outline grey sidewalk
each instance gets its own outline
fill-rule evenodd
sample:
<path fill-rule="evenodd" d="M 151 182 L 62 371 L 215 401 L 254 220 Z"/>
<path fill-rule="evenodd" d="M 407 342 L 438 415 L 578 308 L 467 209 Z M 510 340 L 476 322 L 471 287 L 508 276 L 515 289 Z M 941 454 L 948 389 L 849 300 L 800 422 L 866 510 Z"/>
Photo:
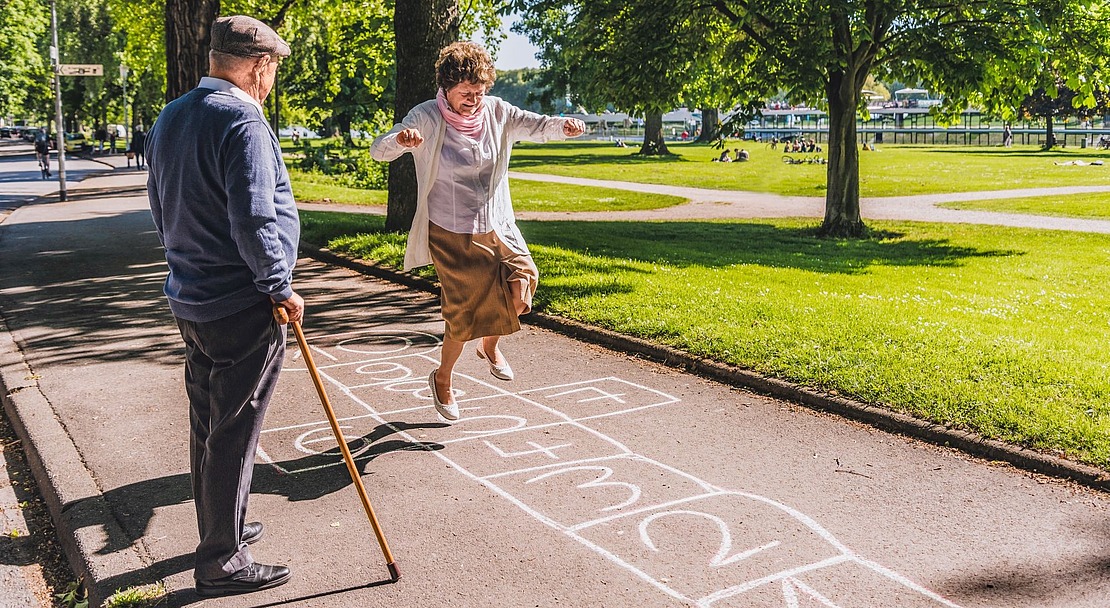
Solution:
<path fill-rule="evenodd" d="M 54 562 L 40 564 L 39 560 L 52 560 L 58 545 L 42 535 L 55 536 L 52 527 L 43 529 L 49 523 L 42 520 L 32 489 L 35 481 L 24 463 L 22 441 L 12 437 L 0 453 L 0 608 L 28 608 L 54 605 L 45 578 L 59 567 Z M 0 140 L 0 223 L 13 210 L 31 198 L 58 192 L 58 179 L 43 180 L 33 157 L 33 145 L 19 141 Z M 125 158 L 99 157 L 95 160 L 71 157 L 67 165 L 67 187 L 80 188 L 80 180 L 113 169 L 115 163 L 125 165 Z M 57 172 L 56 156 L 51 167 Z M 0 339 L 0 344 L 8 344 L 8 340 Z M 27 519 L 33 512 L 35 519 Z M 73 582 L 70 578 L 60 583 Z"/>
<path fill-rule="evenodd" d="M 298 287 L 310 305 L 305 329 L 403 577 L 390 585 L 380 552 L 336 452 L 303 362 L 293 346 L 260 443 L 250 517 L 267 523 L 266 537 L 252 550 L 260 561 L 291 565 L 293 582 L 268 592 L 204 602 L 216 606 L 694 606 L 1103 607 L 1110 590 L 1109 497 L 705 380 L 530 326 L 505 342 L 518 380 L 497 382 L 468 349 L 457 382 L 466 420 L 450 428 L 439 423 L 431 409 L 425 378 L 436 362 L 442 325 L 432 297 L 306 259 L 298 269 Z M 41 203 L 19 208 L 0 227 L 0 366 L 8 410 L 29 435 L 75 559 L 90 571 L 98 597 L 125 586 L 166 580 L 170 607 L 199 603 L 191 588 L 191 557 L 196 534 L 187 473 L 187 413 L 181 380 L 181 347 L 160 290 L 165 270 L 142 194 L 112 195 L 117 188 L 135 188 L 142 176 L 125 174 L 89 180 L 70 203 Z"/>

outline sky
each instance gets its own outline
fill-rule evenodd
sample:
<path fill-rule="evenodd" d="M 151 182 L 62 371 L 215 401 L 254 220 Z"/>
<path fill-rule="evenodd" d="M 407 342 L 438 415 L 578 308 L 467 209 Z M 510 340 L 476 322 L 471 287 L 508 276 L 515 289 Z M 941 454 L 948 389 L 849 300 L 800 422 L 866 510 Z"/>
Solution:
<path fill-rule="evenodd" d="M 512 32 L 508 29 L 515 21 L 515 16 L 502 17 L 502 29 L 507 34 L 508 38 L 502 42 L 494 66 L 499 70 L 507 70 L 539 67 L 539 63 L 534 56 L 537 50 L 524 36 Z"/>

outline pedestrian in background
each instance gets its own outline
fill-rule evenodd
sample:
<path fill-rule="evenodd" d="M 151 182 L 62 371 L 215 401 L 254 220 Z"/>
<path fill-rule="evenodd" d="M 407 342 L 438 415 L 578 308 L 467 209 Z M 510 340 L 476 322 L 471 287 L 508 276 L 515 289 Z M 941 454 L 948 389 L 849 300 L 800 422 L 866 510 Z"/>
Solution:
<path fill-rule="evenodd" d="M 265 413 L 283 363 L 288 326 L 277 324 L 271 310 L 275 303 L 287 309 L 291 321 L 301 321 L 305 304 L 291 285 L 300 232 L 298 215 L 278 140 L 263 115 L 263 102 L 274 85 L 278 66 L 291 49 L 270 27 L 248 16 L 218 18 L 212 27 L 208 77 L 202 78 L 197 88 L 165 106 L 149 135 L 150 170 L 147 185 L 152 214 L 170 270 L 164 288 L 185 345 L 185 384 L 190 406 L 190 448 L 192 484 L 200 538 L 195 554 L 196 592 L 205 597 L 251 592 L 283 584 L 291 578 L 289 568 L 255 563 L 247 545 L 262 536 L 262 523 L 245 523 L 256 448 Z M 143 151 L 140 128 L 132 148 Z"/>
<path fill-rule="evenodd" d="M 103 154 L 105 143 L 107 139 L 107 130 L 99 123 L 97 123 L 94 133 L 94 137 L 98 145 L 98 153 Z"/>
<path fill-rule="evenodd" d="M 45 127 L 40 127 L 34 136 L 34 145 L 35 153 L 41 169 L 42 179 L 47 179 L 51 177 L 49 149 L 50 151 L 50 141 Z"/>
<path fill-rule="evenodd" d="M 442 50 L 436 65 L 437 97 L 415 106 L 401 122 L 375 140 L 370 150 L 374 160 L 391 161 L 406 153 L 413 154 L 418 178 L 417 209 L 407 243 L 404 265 L 405 270 L 434 263 L 441 287 L 441 308 L 445 326 L 440 367 L 432 371 L 428 380 L 434 406 L 444 421 L 459 420 L 459 409 L 452 392 L 452 371 L 467 341 L 482 338 L 475 354 L 488 363 L 492 375 L 502 380 L 513 380 L 513 370 L 497 345 L 500 337 L 520 330 L 518 315 L 530 312 L 539 274 L 514 218 L 508 183 L 508 163 L 513 143 L 520 141 L 542 142 L 582 135 L 586 125 L 579 119 L 545 116 L 522 110 L 498 98 L 485 96 L 497 76 L 491 58 L 483 47 L 471 42 L 456 42 Z"/>
<path fill-rule="evenodd" d="M 134 130 L 131 145 L 131 149 L 134 154 L 136 161 L 136 169 L 141 171 L 144 167 L 146 144 L 146 135 L 141 124 Z"/>

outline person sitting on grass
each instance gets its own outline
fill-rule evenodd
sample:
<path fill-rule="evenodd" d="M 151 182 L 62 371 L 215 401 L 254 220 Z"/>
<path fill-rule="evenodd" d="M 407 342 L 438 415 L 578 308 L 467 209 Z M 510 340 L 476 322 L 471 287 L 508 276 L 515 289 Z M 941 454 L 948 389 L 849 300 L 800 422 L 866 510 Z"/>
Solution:
<path fill-rule="evenodd" d="M 731 162 L 731 159 L 729 155 L 729 150 L 725 149 L 717 159 L 715 159 L 715 162 Z"/>
<path fill-rule="evenodd" d="M 735 151 L 735 162 L 747 162 L 750 157 L 749 152 L 745 149 L 739 149 Z"/>

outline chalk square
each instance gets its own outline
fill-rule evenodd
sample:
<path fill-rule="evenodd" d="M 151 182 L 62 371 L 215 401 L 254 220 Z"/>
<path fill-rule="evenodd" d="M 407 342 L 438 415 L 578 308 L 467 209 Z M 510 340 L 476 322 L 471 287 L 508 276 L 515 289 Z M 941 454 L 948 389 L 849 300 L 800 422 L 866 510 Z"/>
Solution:
<path fill-rule="evenodd" d="M 608 377 L 526 390 L 518 393 L 551 408 L 558 410 L 575 419 L 580 420 L 621 414 L 676 403 L 679 399 L 663 392 L 614 377 Z"/>
<path fill-rule="evenodd" d="M 873 567 L 864 562 L 853 560 L 826 567 L 774 580 L 753 589 L 713 602 L 713 608 L 779 608 L 783 606 L 857 608 L 891 607 L 906 608 L 951 608 L 952 604 L 935 593 L 908 581 L 899 574 Z"/>
<path fill-rule="evenodd" d="M 650 460 L 625 452 L 606 458 L 579 461 L 538 469 L 524 470 L 490 480 L 541 515 L 570 529 L 584 529 L 637 512 L 647 511 L 714 491 L 712 487 L 694 478 Z M 619 444 L 606 442 L 594 435 L 592 440 L 602 454 L 606 445 L 613 449 L 620 449 Z"/>
<path fill-rule="evenodd" d="M 323 418 L 291 426 L 266 429 L 261 433 L 257 452 L 261 460 L 286 473 L 302 472 L 328 466 L 343 465 L 342 455 L 329 422 Z M 370 414 L 338 419 L 339 428 L 355 460 L 367 459 L 375 449 L 375 444 L 383 438 L 393 434 L 393 430 L 382 424 Z"/>
<path fill-rule="evenodd" d="M 708 604 L 714 597 L 725 598 L 778 577 L 785 577 L 799 571 L 830 566 L 850 559 L 849 554 L 825 531 L 803 515 L 766 498 L 734 491 L 673 504 L 600 523 L 578 531 L 582 538 L 635 568 L 653 581 L 684 597 Z"/>
<path fill-rule="evenodd" d="M 479 441 L 487 437 L 523 431 L 534 427 L 549 426 L 568 422 L 565 417 L 498 389 L 492 386 L 457 373 L 455 381 L 456 398 L 460 411 L 461 419 L 437 434 L 440 442 L 447 445 Z M 435 413 L 430 408 L 430 397 L 429 393 L 429 414 L 435 418 Z"/>
<path fill-rule="evenodd" d="M 524 471 L 536 471 L 538 475 L 553 465 L 561 466 L 571 462 L 604 459 L 628 453 L 625 448 L 573 423 L 556 422 L 537 427 L 529 426 L 493 434 L 486 434 L 471 441 L 444 441 L 449 445 L 443 454 L 471 474 L 489 480 L 498 485 L 502 485 L 502 478 Z M 467 418 L 459 429 L 465 431 L 468 425 L 477 427 L 469 430 L 489 429 L 494 423 L 507 426 L 509 419 L 491 419 L 476 425 L 474 418 Z M 517 482 L 508 482 L 515 487 Z M 490 411 L 498 408 L 490 407 Z"/>

